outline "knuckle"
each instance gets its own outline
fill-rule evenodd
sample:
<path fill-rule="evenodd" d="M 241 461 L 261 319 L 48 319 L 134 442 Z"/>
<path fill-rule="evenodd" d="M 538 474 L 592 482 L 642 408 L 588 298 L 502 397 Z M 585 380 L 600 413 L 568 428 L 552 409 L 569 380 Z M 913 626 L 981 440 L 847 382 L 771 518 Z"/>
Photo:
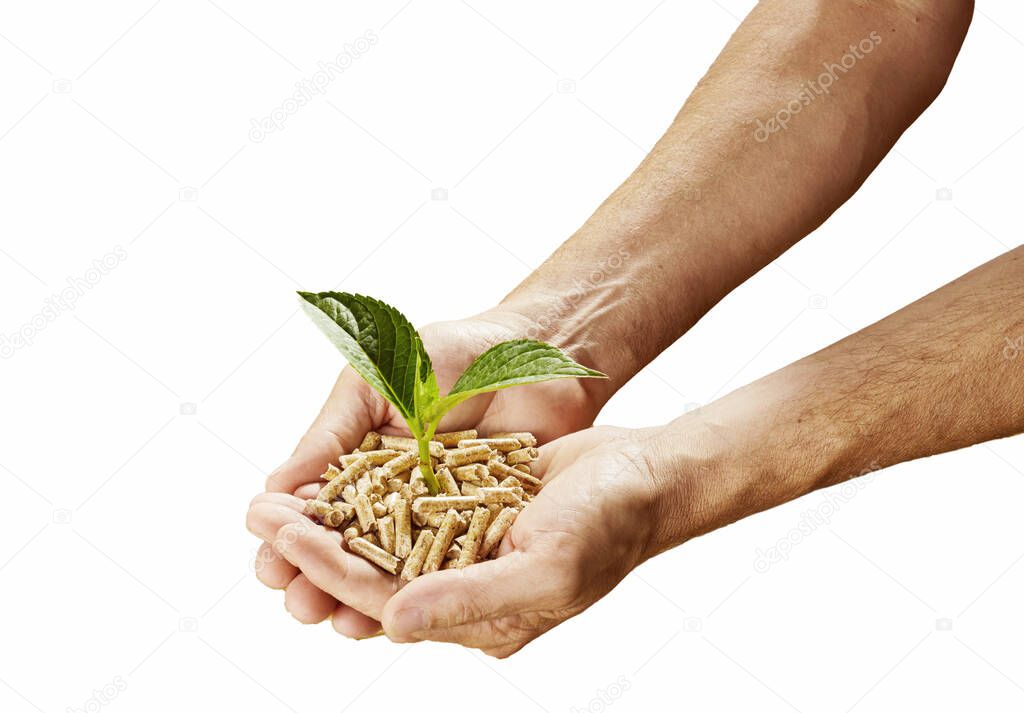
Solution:
<path fill-rule="evenodd" d="M 450 606 L 432 617 L 431 628 L 440 629 L 450 629 L 479 621 L 482 617 L 482 611 L 476 600 L 460 596 L 451 602 Z"/>
<path fill-rule="evenodd" d="M 514 615 L 496 619 L 489 623 L 489 643 L 480 649 L 486 654 L 499 659 L 506 658 L 519 650 L 533 639 L 544 629 L 539 628 L 537 615 Z"/>
<path fill-rule="evenodd" d="M 349 576 L 351 559 L 350 558 L 355 556 L 338 548 L 335 552 L 331 559 L 334 577 L 339 580 L 344 580 Z"/>

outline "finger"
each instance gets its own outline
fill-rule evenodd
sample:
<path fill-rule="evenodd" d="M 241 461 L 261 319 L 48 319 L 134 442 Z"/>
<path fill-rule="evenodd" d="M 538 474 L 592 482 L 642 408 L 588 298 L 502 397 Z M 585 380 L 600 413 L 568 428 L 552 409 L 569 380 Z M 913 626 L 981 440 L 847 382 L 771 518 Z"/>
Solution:
<path fill-rule="evenodd" d="M 305 484 L 297 489 L 294 494 L 294 496 L 303 500 L 316 498 L 326 481 L 321 480 L 317 482 Z"/>
<path fill-rule="evenodd" d="M 580 456 L 577 439 L 579 433 L 567 435 L 538 447 L 538 459 L 529 464 L 533 476 L 540 479 L 546 483 L 553 479 L 558 472 L 566 467 Z"/>
<path fill-rule="evenodd" d="M 350 638 L 359 639 L 370 638 L 383 632 L 380 622 L 375 619 L 371 618 L 344 604 L 340 604 L 335 609 L 331 618 L 334 629 L 339 633 Z"/>
<path fill-rule="evenodd" d="M 352 450 L 357 446 L 364 435 L 382 422 L 386 415 L 386 404 L 350 369 L 344 369 L 320 413 L 291 456 L 268 477 L 266 487 L 267 491 L 292 493 L 303 484 L 317 481 L 328 463 L 335 462 L 341 454 Z"/>
<path fill-rule="evenodd" d="M 309 581 L 303 574 L 299 574 L 290 582 L 285 590 L 285 607 L 294 618 L 305 624 L 314 624 L 324 621 L 330 616 L 337 605 L 335 598 L 324 592 Z"/>
<path fill-rule="evenodd" d="M 285 560 L 272 549 L 269 543 L 263 542 L 259 547 L 256 558 L 255 571 L 258 580 L 265 585 L 273 589 L 285 589 L 288 585 L 299 573 L 298 569 Z"/>
<path fill-rule="evenodd" d="M 301 485 L 318 480 L 328 464 L 336 462 L 337 458 L 347 449 L 336 434 L 318 425 L 314 425 L 303 438 L 293 454 L 280 466 L 268 476 L 266 483 L 266 491 L 289 493 L 294 492 Z"/>
<path fill-rule="evenodd" d="M 496 631 L 489 623 L 507 617 L 520 617 L 541 609 L 549 602 L 547 577 L 541 574 L 548 570 L 527 553 L 518 550 L 506 556 L 475 564 L 464 569 L 441 570 L 418 578 L 407 584 L 386 603 L 381 621 L 389 638 L 401 642 L 421 640 L 452 641 L 479 648 L 486 648 L 503 642 L 494 641 Z"/>
<path fill-rule="evenodd" d="M 530 463 L 531 474 L 535 477 L 543 481 L 545 478 L 545 474 L 551 470 L 551 463 L 557 451 L 557 446 L 552 447 L 552 444 L 547 444 L 538 448 L 538 459 Z"/>
<path fill-rule="evenodd" d="M 280 526 L 277 522 L 283 517 L 288 517 L 284 511 L 276 509 L 280 507 L 300 513 L 303 506 L 302 501 L 288 495 L 279 493 L 261 493 L 254 498 L 250 505 L 250 510 L 247 516 L 247 526 L 250 531 L 265 540 L 260 546 L 257 552 L 254 569 L 258 580 L 272 589 L 285 589 L 298 573 L 298 570 L 273 550 L 269 543 L 270 539 Z M 261 504 L 274 506 L 272 511 L 261 507 L 254 512 L 254 507 Z M 271 511 L 276 515 L 271 517 Z"/>
<path fill-rule="evenodd" d="M 300 523 L 289 523 L 280 528 L 274 541 L 274 549 L 301 570 L 311 582 L 340 601 L 371 617 L 379 619 L 385 603 L 395 590 L 395 577 L 382 571 L 363 559 L 348 552 L 341 547 L 341 537 L 339 533 L 319 527 L 304 526 Z"/>
<path fill-rule="evenodd" d="M 303 503 L 299 499 L 289 495 L 279 494 L 266 494 L 253 501 L 246 516 L 246 526 L 250 532 L 266 542 L 273 543 L 279 529 L 286 524 L 294 523 L 303 525 L 307 527 L 320 527 L 306 516 L 292 503 L 288 501 L 283 502 L 268 500 L 267 496 L 273 496 L 278 499 L 288 498 L 298 503 Z"/>
<path fill-rule="evenodd" d="M 304 499 L 288 493 L 266 492 L 255 495 L 250 502 L 250 507 L 257 504 L 264 503 L 272 503 L 286 506 L 300 512 L 304 512 L 305 504 Z"/>

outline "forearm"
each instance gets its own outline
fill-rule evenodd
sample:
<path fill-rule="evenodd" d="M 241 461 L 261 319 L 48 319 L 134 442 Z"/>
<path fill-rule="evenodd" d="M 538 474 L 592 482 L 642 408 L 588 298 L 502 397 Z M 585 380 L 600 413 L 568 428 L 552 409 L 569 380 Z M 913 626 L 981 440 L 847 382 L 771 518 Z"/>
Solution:
<path fill-rule="evenodd" d="M 872 326 L 674 422 L 661 433 L 658 460 L 671 523 L 660 534 L 655 551 L 820 488 L 897 463 L 1024 432 L 1024 310 L 1024 246 L 1006 254 Z M 694 462 L 702 465 L 704 476 L 693 478 Z"/>
<path fill-rule="evenodd" d="M 501 307 L 529 318 L 531 335 L 567 347 L 612 377 L 603 387 L 609 395 L 688 329 L 723 296 L 817 226 L 854 191 L 941 88 L 959 48 L 970 15 L 969 4 L 953 0 L 936 3 L 855 2 L 849 0 L 764 0 L 745 20 L 657 145 L 633 174 L 555 254 L 507 298 Z M 786 126 L 765 124 L 795 101 L 801 108 L 790 116 Z M 920 12 L 914 5 L 943 6 L 940 14 Z"/>

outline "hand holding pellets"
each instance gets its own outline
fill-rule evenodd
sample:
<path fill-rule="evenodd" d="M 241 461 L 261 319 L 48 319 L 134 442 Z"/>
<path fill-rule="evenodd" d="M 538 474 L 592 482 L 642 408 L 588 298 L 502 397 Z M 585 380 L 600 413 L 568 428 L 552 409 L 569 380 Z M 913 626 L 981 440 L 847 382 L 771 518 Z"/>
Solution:
<path fill-rule="evenodd" d="M 430 445 L 430 455 L 443 494 L 431 496 L 417 469 L 416 440 L 377 434 L 371 431 L 352 454 L 340 456 L 341 469 L 331 463 L 322 477 L 326 482 L 316 499 L 306 501 L 305 513 L 325 526 L 340 530 L 350 551 L 406 581 L 441 568 L 461 568 L 496 554 L 497 546 L 519 513 L 541 489 L 541 481 L 533 476 L 528 463 L 537 459 L 536 437 L 526 432 L 492 434 L 490 438 L 479 438 L 475 430 L 437 434 Z"/>

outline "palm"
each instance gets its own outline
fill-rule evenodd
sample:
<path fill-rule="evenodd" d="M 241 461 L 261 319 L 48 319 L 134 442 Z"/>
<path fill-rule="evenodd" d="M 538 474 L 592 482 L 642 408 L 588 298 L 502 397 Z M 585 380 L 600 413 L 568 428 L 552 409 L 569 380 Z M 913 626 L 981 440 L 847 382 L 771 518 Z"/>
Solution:
<path fill-rule="evenodd" d="M 559 606 L 585 607 L 611 589 L 632 566 L 638 557 L 637 544 L 646 541 L 646 497 L 645 466 L 636 459 L 637 443 L 631 437 L 639 432 L 600 426 L 553 443 L 546 452 L 539 471 L 545 482 L 543 490 L 516 520 L 500 553 L 537 551 L 541 556 L 557 551 L 568 562 L 587 562 L 590 570 L 584 580 L 576 580 L 574 571 L 559 593 L 564 597 Z M 562 619 L 576 613 L 563 611 Z"/>
<path fill-rule="evenodd" d="M 269 477 L 266 489 L 272 493 L 293 493 L 299 498 L 314 497 L 321 483 L 319 475 L 343 453 L 353 450 L 367 431 L 378 430 L 388 433 L 406 433 L 406 424 L 397 410 L 349 368 L 344 370 L 323 408 L 290 459 Z M 580 381 L 566 379 L 479 396 L 456 408 L 442 420 L 441 429 L 452 430 L 475 428 L 484 434 L 501 431 L 531 430 L 544 443 L 590 425 L 596 412 L 594 400 Z M 304 574 L 272 551 L 266 542 L 260 549 L 260 579 L 269 586 L 286 590 L 286 607 L 301 621 L 312 624 L 332 615 L 336 629 L 346 634 L 360 636 L 380 629 L 376 619 L 394 585 L 389 576 L 377 571 L 365 573 L 374 593 L 369 603 L 354 610 L 337 600 L 350 600 L 350 596 L 333 597 L 312 584 Z M 431 325 L 420 331 L 443 392 L 449 388 L 474 358 L 496 343 L 522 336 L 509 327 L 486 317 Z M 259 498 L 261 514 L 254 515 L 255 505 L 250 511 L 251 528 L 270 542 L 277 528 L 293 523 L 296 510 L 301 516 L 301 500 L 268 494 Z"/>
<path fill-rule="evenodd" d="M 506 656 L 551 628 L 586 609 L 615 586 L 643 557 L 651 529 L 647 469 L 639 455 L 642 432 L 596 427 L 560 440 L 543 449 L 538 471 L 546 481 L 543 490 L 518 517 L 494 560 L 462 571 L 445 571 L 411 582 L 387 603 L 383 617 L 391 623 L 402 609 L 425 602 L 433 603 L 430 631 L 398 633 L 400 637 L 437 639 L 480 648 L 491 655 Z"/>

